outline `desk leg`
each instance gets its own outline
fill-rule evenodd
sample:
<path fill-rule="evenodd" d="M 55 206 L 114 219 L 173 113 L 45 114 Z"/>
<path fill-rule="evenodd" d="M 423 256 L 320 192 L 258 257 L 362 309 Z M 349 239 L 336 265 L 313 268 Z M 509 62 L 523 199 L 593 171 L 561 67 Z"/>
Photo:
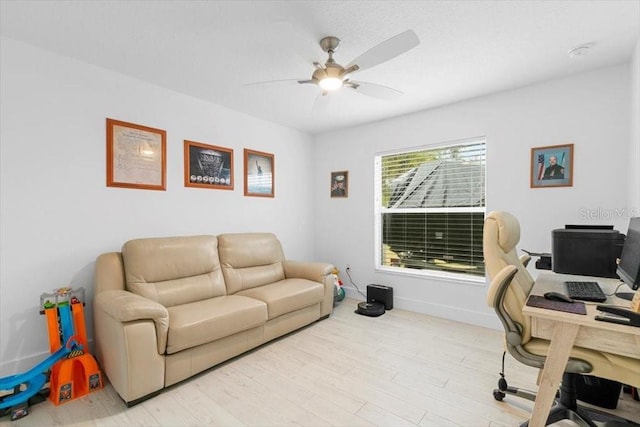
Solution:
<path fill-rule="evenodd" d="M 579 325 L 561 322 L 557 322 L 554 327 L 549 349 L 545 365 L 543 369 L 531 419 L 529 425 L 531 427 L 540 427 L 545 426 L 546 421 L 560 383 L 572 348 L 579 329 Z"/>

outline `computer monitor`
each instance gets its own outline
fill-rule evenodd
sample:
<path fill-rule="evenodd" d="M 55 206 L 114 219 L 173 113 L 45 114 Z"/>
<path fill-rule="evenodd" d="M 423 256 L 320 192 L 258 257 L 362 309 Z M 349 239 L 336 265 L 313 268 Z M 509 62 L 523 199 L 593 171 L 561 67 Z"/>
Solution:
<path fill-rule="evenodd" d="M 628 230 L 622 251 L 619 263 L 616 270 L 616 273 L 624 283 L 628 285 L 634 291 L 640 287 L 640 217 L 632 217 L 630 221 Z M 633 298 L 634 293 L 628 293 L 618 292 L 615 296 L 630 300 Z"/>

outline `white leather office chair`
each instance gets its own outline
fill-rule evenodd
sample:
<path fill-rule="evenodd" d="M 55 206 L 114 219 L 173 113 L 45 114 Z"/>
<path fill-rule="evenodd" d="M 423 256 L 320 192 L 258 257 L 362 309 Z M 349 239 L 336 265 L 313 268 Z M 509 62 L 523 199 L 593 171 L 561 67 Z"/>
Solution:
<path fill-rule="evenodd" d="M 520 227 L 516 217 L 506 212 L 490 212 L 485 220 L 483 235 L 483 245 L 486 274 L 491 281 L 487 296 L 487 302 L 496 312 L 505 329 L 505 343 L 506 351 L 522 364 L 543 369 L 550 342 L 546 340 L 531 337 L 530 319 L 522 313 L 522 309 L 533 286 L 534 280 L 517 254 L 516 247 L 520 238 Z M 563 419 L 569 419 L 581 425 L 594 427 L 595 425 L 586 411 L 577 406 L 575 387 L 576 374 L 585 374 L 609 379 L 635 386 L 640 386 L 640 364 L 634 359 L 578 347 L 574 347 L 566 367 L 561 386 L 560 398 L 549 414 L 547 425 Z M 536 394 L 508 386 L 504 376 L 504 355 L 503 366 L 498 389 L 494 390 L 494 397 L 500 401 L 508 394 L 534 400 Z"/>

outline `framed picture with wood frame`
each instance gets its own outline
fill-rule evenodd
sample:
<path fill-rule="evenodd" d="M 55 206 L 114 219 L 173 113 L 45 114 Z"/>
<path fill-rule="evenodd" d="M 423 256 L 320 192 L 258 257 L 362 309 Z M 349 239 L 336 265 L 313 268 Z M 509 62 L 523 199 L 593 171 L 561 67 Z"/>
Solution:
<path fill-rule="evenodd" d="M 348 171 L 340 171 L 336 172 L 331 172 L 331 194 L 330 192 L 332 198 L 344 198 L 348 197 Z"/>
<path fill-rule="evenodd" d="M 267 197 L 274 197 L 275 191 L 274 185 L 275 183 L 275 167 L 273 154 L 248 149 L 244 149 L 244 196 Z"/>
<path fill-rule="evenodd" d="M 530 187 L 533 188 L 572 186 L 574 151 L 574 145 L 571 144 L 537 147 L 531 149 Z"/>
<path fill-rule="evenodd" d="M 107 142 L 107 186 L 140 189 L 159 190 L 166 191 L 166 131 L 145 126 L 107 118 L 106 122 L 107 128 L 106 136 Z"/>
<path fill-rule="evenodd" d="M 234 190 L 234 172 L 233 168 L 234 162 L 233 153 L 233 149 L 210 145 L 193 141 L 184 140 L 184 183 L 185 187 L 191 187 L 213 189 Z"/>

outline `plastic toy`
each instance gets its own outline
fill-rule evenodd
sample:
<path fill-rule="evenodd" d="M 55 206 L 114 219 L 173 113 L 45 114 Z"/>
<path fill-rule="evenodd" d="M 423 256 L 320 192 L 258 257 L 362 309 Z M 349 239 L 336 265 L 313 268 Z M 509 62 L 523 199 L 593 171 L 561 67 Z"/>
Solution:
<path fill-rule="evenodd" d="M 335 284 L 334 292 L 334 303 L 342 301 L 345 297 L 345 291 L 343 287 L 343 283 L 341 279 L 339 277 L 339 271 L 338 269 L 334 267 L 332 271 L 332 275 L 334 276 L 334 286 Z"/>
<path fill-rule="evenodd" d="M 95 360 L 91 354 L 84 352 L 87 347 L 86 329 L 83 309 L 84 289 L 59 288 L 50 294 L 42 294 L 40 298 L 41 313 L 46 316 L 50 349 L 51 355 L 28 371 L 21 374 L 0 378 L 0 391 L 12 391 L 0 397 L 0 417 L 10 412 L 12 421 L 29 414 L 28 405 L 45 400 L 47 393 L 51 401 L 57 405 L 102 388 L 102 377 Z M 49 370 L 50 391 L 42 388 L 47 380 Z"/>

